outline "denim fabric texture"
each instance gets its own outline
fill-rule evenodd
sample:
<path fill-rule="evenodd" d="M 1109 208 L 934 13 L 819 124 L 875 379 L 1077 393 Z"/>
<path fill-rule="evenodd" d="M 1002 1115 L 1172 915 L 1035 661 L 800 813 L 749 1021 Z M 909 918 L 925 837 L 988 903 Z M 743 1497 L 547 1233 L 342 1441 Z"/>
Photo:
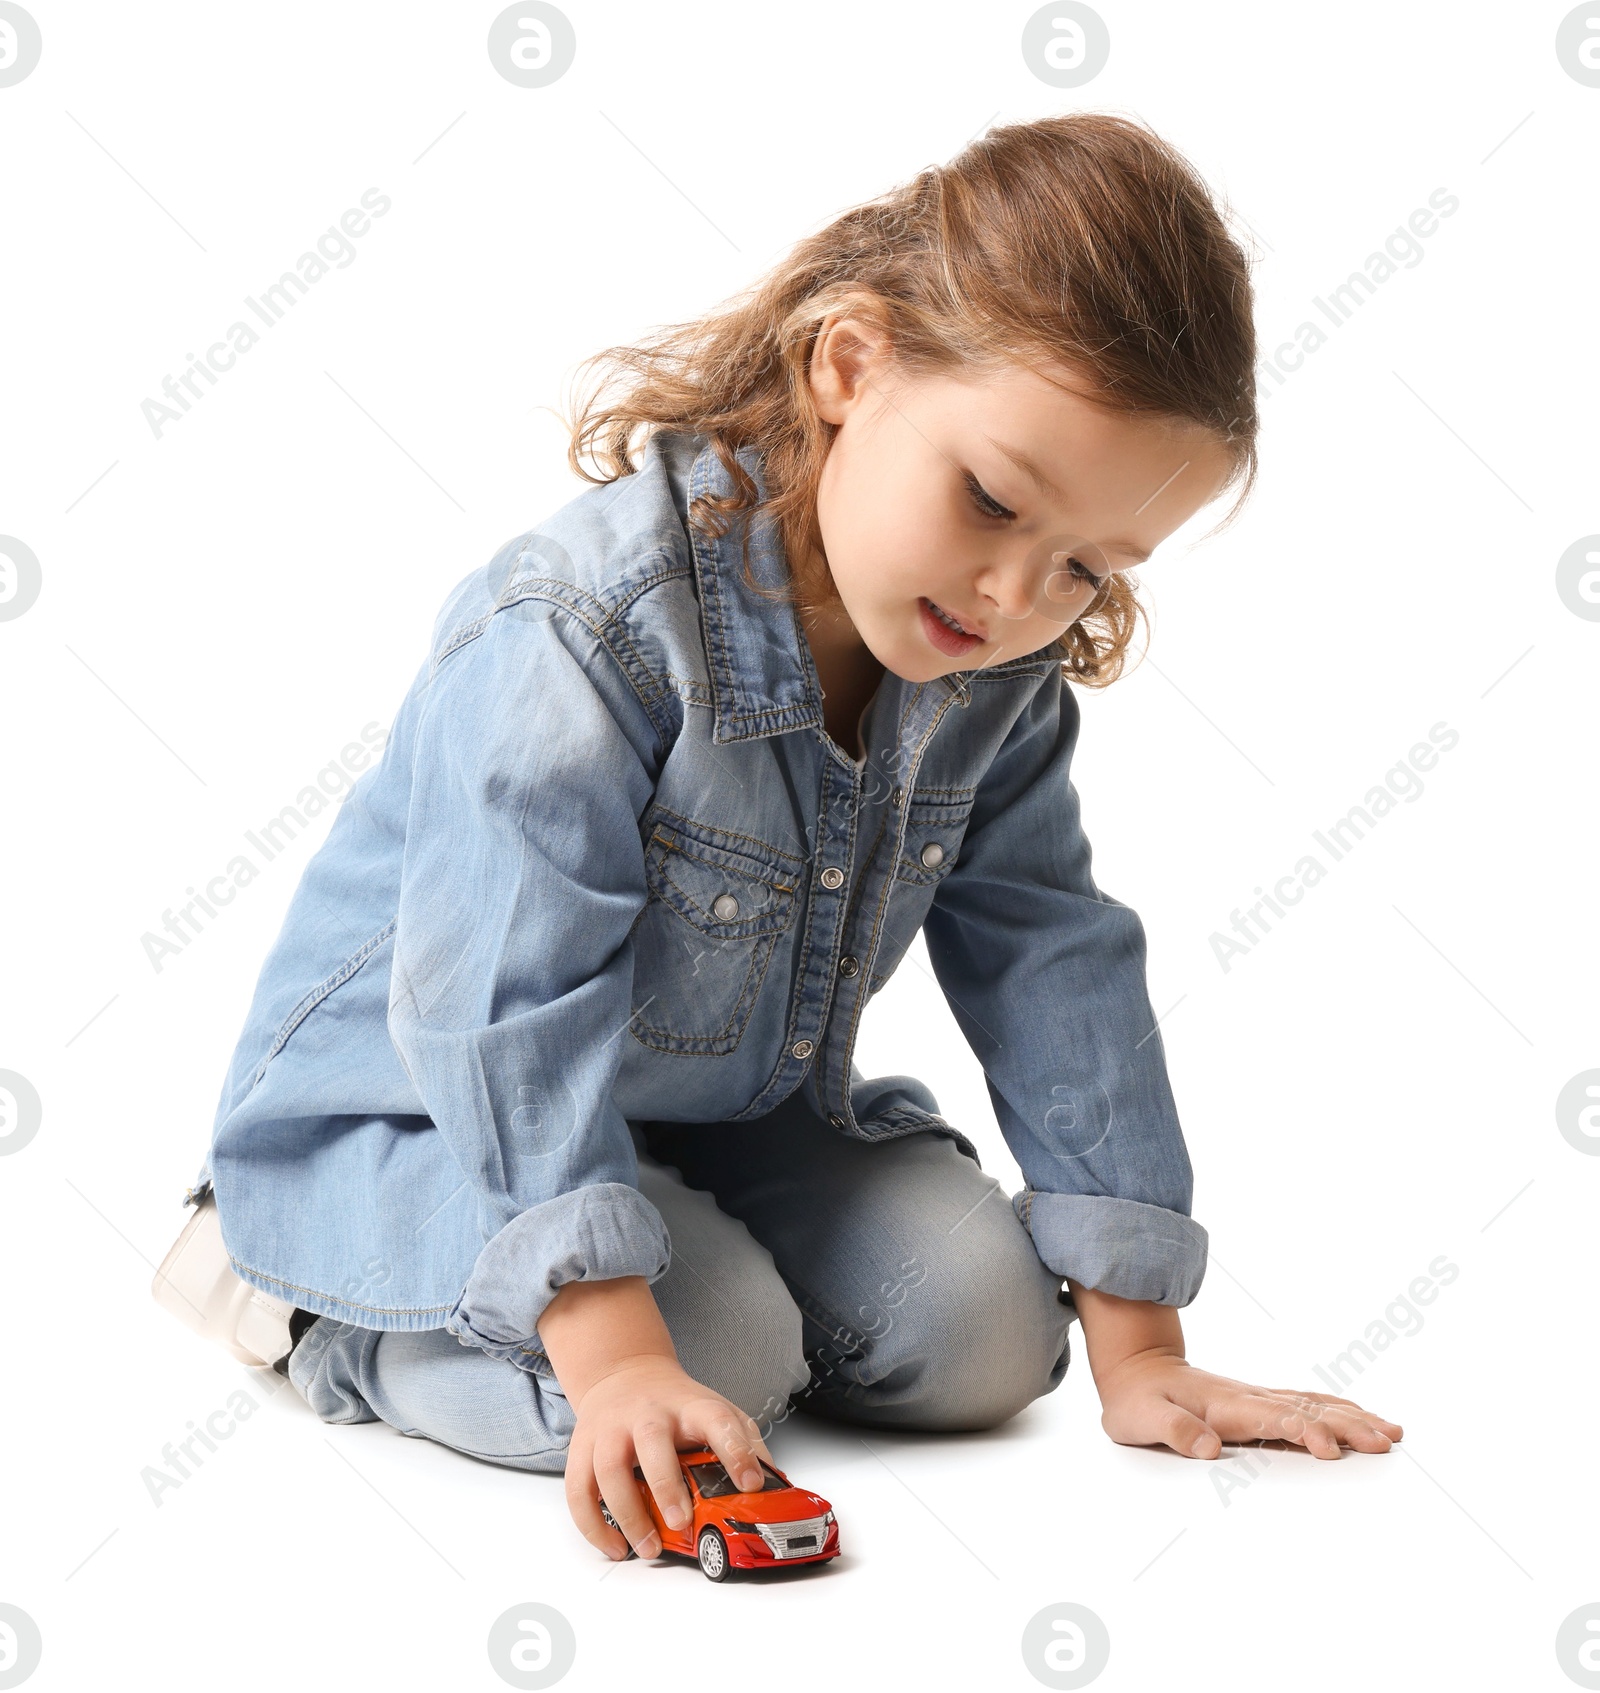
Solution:
<path fill-rule="evenodd" d="M 767 1439 L 792 1413 L 872 1427 L 941 1432 L 994 1428 L 1058 1386 L 1068 1371 L 1075 1309 L 990 1177 L 947 1136 L 922 1131 L 875 1143 L 839 1135 L 795 1093 L 756 1124 L 632 1124 L 641 1188 L 664 1217 L 673 1241 L 672 1262 L 651 1288 L 684 1371 L 749 1413 Z M 324 1317 L 315 1321 L 287 1362 L 290 1381 L 324 1422 L 383 1421 L 406 1435 L 430 1439 L 478 1459 L 526 1470 L 564 1471 L 576 1416 L 553 1371 L 517 1369 L 457 1343 L 446 1330 L 383 1332 Z"/>
<path fill-rule="evenodd" d="M 922 929 L 936 978 L 984 1070 L 1000 1128 L 1025 1177 L 1014 1208 L 1048 1271 L 1127 1298 L 1189 1304 L 1205 1271 L 1206 1231 L 1190 1217 L 1192 1178 L 1145 982 L 1145 935 L 1137 913 L 1096 887 L 1070 769 L 1081 717 L 1057 644 L 1022 659 L 913 684 L 887 672 L 861 719 L 862 759 L 853 759 L 825 732 L 818 678 L 794 608 L 759 597 L 743 579 L 742 540 L 756 581 L 781 586 L 789 568 L 773 525 L 739 519 L 717 540 L 688 524 L 691 502 L 734 486 L 704 436 L 654 436 L 635 475 L 585 491 L 455 585 L 377 764 L 358 779 L 306 869 L 258 979 L 192 1198 L 214 1185 L 227 1249 L 240 1277 L 307 1310 L 373 1331 L 439 1331 L 532 1372 L 547 1368 L 535 1327 L 554 1290 L 570 1279 L 665 1274 L 670 1232 L 639 1184 L 635 1123 L 757 1124 L 791 1096 L 840 1135 L 869 1143 L 929 1131 L 978 1154 L 915 1076 L 865 1077 L 852 1059 L 862 1012 Z M 761 484 L 760 456 L 745 449 L 739 463 Z"/>

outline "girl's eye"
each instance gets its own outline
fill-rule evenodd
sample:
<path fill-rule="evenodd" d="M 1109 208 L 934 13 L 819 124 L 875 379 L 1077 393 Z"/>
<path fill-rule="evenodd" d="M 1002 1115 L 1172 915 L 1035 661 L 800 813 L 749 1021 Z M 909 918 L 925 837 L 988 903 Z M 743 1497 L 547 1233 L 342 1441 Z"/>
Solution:
<path fill-rule="evenodd" d="M 986 492 L 970 472 L 965 474 L 965 482 L 975 508 L 984 515 L 993 518 L 1010 520 L 1015 517 L 1015 513 L 1002 505 Z"/>
<path fill-rule="evenodd" d="M 985 516 L 1009 521 L 1015 518 L 1016 513 L 1005 507 L 986 492 L 972 473 L 966 472 L 965 482 L 973 503 L 977 510 Z M 1103 587 L 1107 579 L 1090 571 L 1076 559 L 1069 559 L 1070 571 L 1080 580 L 1089 582 L 1097 591 Z"/>

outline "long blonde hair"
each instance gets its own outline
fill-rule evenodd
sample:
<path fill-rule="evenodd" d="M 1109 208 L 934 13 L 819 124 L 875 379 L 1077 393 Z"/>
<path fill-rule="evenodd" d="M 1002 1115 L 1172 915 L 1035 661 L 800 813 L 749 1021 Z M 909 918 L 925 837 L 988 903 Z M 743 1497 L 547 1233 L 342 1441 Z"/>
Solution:
<path fill-rule="evenodd" d="M 592 371 L 592 384 L 571 408 L 568 464 L 587 481 L 607 483 L 634 472 L 650 433 L 665 429 L 706 435 L 732 480 L 732 495 L 697 500 L 690 519 L 705 534 L 722 535 L 740 512 L 766 511 L 776 524 L 791 566 L 791 586 L 775 597 L 837 604 L 816 519 L 816 488 L 836 428 L 817 416 L 808 379 L 809 355 L 822 319 L 835 310 L 866 314 L 888 331 L 895 367 L 909 374 L 1014 362 L 1070 366 L 1097 401 L 1122 413 L 1200 424 L 1225 444 L 1233 464 L 1225 487 L 1240 486 L 1228 523 L 1254 485 L 1257 469 L 1256 351 L 1248 261 L 1196 172 L 1176 150 L 1136 121 L 1102 113 L 1075 113 L 993 128 L 947 164 L 927 167 L 905 184 L 845 212 L 799 243 L 758 282 L 698 321 L 667 326 L 640 344 L 610 347 L 582 362 L 574 386 Z M 1131 571 L 1112 573 L 1085 614 L 1063 631 L 1068 678 L 1096 688 L 1117 679 L 1142 608 Z M 733 455 L 748 445 L 760 453 L 767 500 Z"/>

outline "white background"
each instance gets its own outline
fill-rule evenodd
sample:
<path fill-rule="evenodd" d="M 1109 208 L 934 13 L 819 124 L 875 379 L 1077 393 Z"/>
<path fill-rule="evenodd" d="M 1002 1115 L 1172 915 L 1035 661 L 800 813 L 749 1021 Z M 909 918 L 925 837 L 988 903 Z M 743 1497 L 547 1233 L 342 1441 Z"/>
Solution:
<path fill-rule="evenodd" d="M 43 591 L 0 635 L 7 813 L 0 935 L 0 1062 L 40 1091 L 42 1129 L 0 1164 L 0 1249 L 8 1332 L 0 1591 L 43 1630 L 38 1686 L 502 1688 L 485 1649 L 493 1619 L 527 1599 L 557 1606 L 579 1640 L 568 1685 L 1036 1686 L 1019 1649 L 1027 1619 L 1058 1600 L 1090 1606 L 1111 1632 L 1103 1688 L 1570 1688 L 1554 1652 L 1561 1619 L 1597 1600 L 1593 1220 L 1600 1166 L 1558 1133 L 1554 1101 L 1570 1077 L 1597 1066 L 1594 731 L 1600 630 L 1557 596 L 1557 558 L 1600 524 L 1596 482 L 1593 168 L 1600 99 L 1557 62 L 1558 6 L 1104 4 L 1111 61 L 1086 88 L 1046 87 L 1018 48 L 1031 7 L 569 3 L 578 57 L 552 87 L 522 90 L 495 73 L 484 46 L 496 5 L 36 5 L 43 59 L 0 99 L 5 221 L 1 528 L 38 554 Z M 1087 107 L 1140 117 L 1186 152 L 1254 244 L 1263 349 L 1318 321 L 1330 339 L 1280 384 L 1263 372 L 1262 483 L 1238 523 L 1217 537 L 1205 512 L 1141 572 L 1155 624 L 1149 659 L 1085 708 L 1076 777 L 1099 884 L 1145 918 L 1151 985 L 1215 1256 L 1185 1325 L 1195 1362 L 1274 1387 L 1305 1387 L 1442 1254 L 1460 1273 L 1346 1391 L 1407 1430 L 1392 1454 L 1324 1463 L 1285 1449 L 1204 1464 L 1107 1440 L 1081 1347 L 1062 1389 L 990 1434 L 893 1436 L 792 1420 L 774 1434 L 778 1460 L 840 1509 L 850 1556 L 807 1576 L 716 1587 L 685 1563 L 608 1565 L 571 1527 L 558 1478 L 504 1471 L 376 1425 L 336 1429 L 180 1329 L 146 1291 L 175 1232 L 259 967 L 329 812 L 158 973 L 140 942 L 373 720 L 388 727 L 449 587 L 577 492 L 556 411 L 583 356 L 713 307 L 839 211 L 954 153 L 988 123 Z M 1020 1179 L 919 945 L 868 1021 L 862 1068 L 923 1076 L 1010 1191 Z M 394 202 L 332 273 L 159 440 L 139 409 L 373 186 Z M 1442 721 L 1460 742 L 1252 951 L 1223 970 L 1211 941 Z M 1314 308 L 1441 187 L 1461 204 L 1339 330 Z M 261 1408 L 157 1507 L 140 1472 L 244 1386 Z"/>

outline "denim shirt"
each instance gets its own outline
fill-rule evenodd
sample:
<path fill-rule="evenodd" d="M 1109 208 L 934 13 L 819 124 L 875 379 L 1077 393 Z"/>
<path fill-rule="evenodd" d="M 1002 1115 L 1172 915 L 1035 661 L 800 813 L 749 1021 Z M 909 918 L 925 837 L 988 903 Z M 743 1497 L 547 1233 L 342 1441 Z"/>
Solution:
<path fill-rule="evenodd" d="M 733 487 L 705 436 L 663 431 L 651 438 L 637 473 L 586 490 L 454 587 L 377 765 L 359 777 L 305 871 L 260 974 L 191 1202 L 214 1184 L 228 1252 L 240 1277 L 305 1309 L 375 1329 L 439 1329 L 530 1370 L 550 1370 L 535 1325 L 563 1282 L 665 1273 L 671 1246 L 660 1213 L 639 1192 L 633 1121 L 755 1121 L 795 1091 L 838 1132 L 870 1142 L 931 1129 L 978 1153 L 914 1076 L 864 1077 L 852 1056 L 863 1011 L 922 929 L 938 985 L 984 1070 L 999 1125 L 1026 1182 L 1013 1205 L 1051 1271 L 1121 1297 L 1185 1306 L 1202 1281 L 1207 1234 L 1189 1215 L 1193 1182 L 1145 980 L 1145 935 L 1137 913 L 1096 887 L 1069 769 L 1081 719 L 1057 643 L 1025 658 L 914 684 L 887 671 L 861 719 L 862 759 L 851 758 L 824 729 L 818 677 L 794 607 L 759 597 L 742 578 L 741 535 L 757 582 L 781 586 L 790 570 L 774 525 L 741 517 L 717 540 L 688 527 L 689 502 Z M 759 454 L 745 448 L 739 461 L 763 488 Z"/>

